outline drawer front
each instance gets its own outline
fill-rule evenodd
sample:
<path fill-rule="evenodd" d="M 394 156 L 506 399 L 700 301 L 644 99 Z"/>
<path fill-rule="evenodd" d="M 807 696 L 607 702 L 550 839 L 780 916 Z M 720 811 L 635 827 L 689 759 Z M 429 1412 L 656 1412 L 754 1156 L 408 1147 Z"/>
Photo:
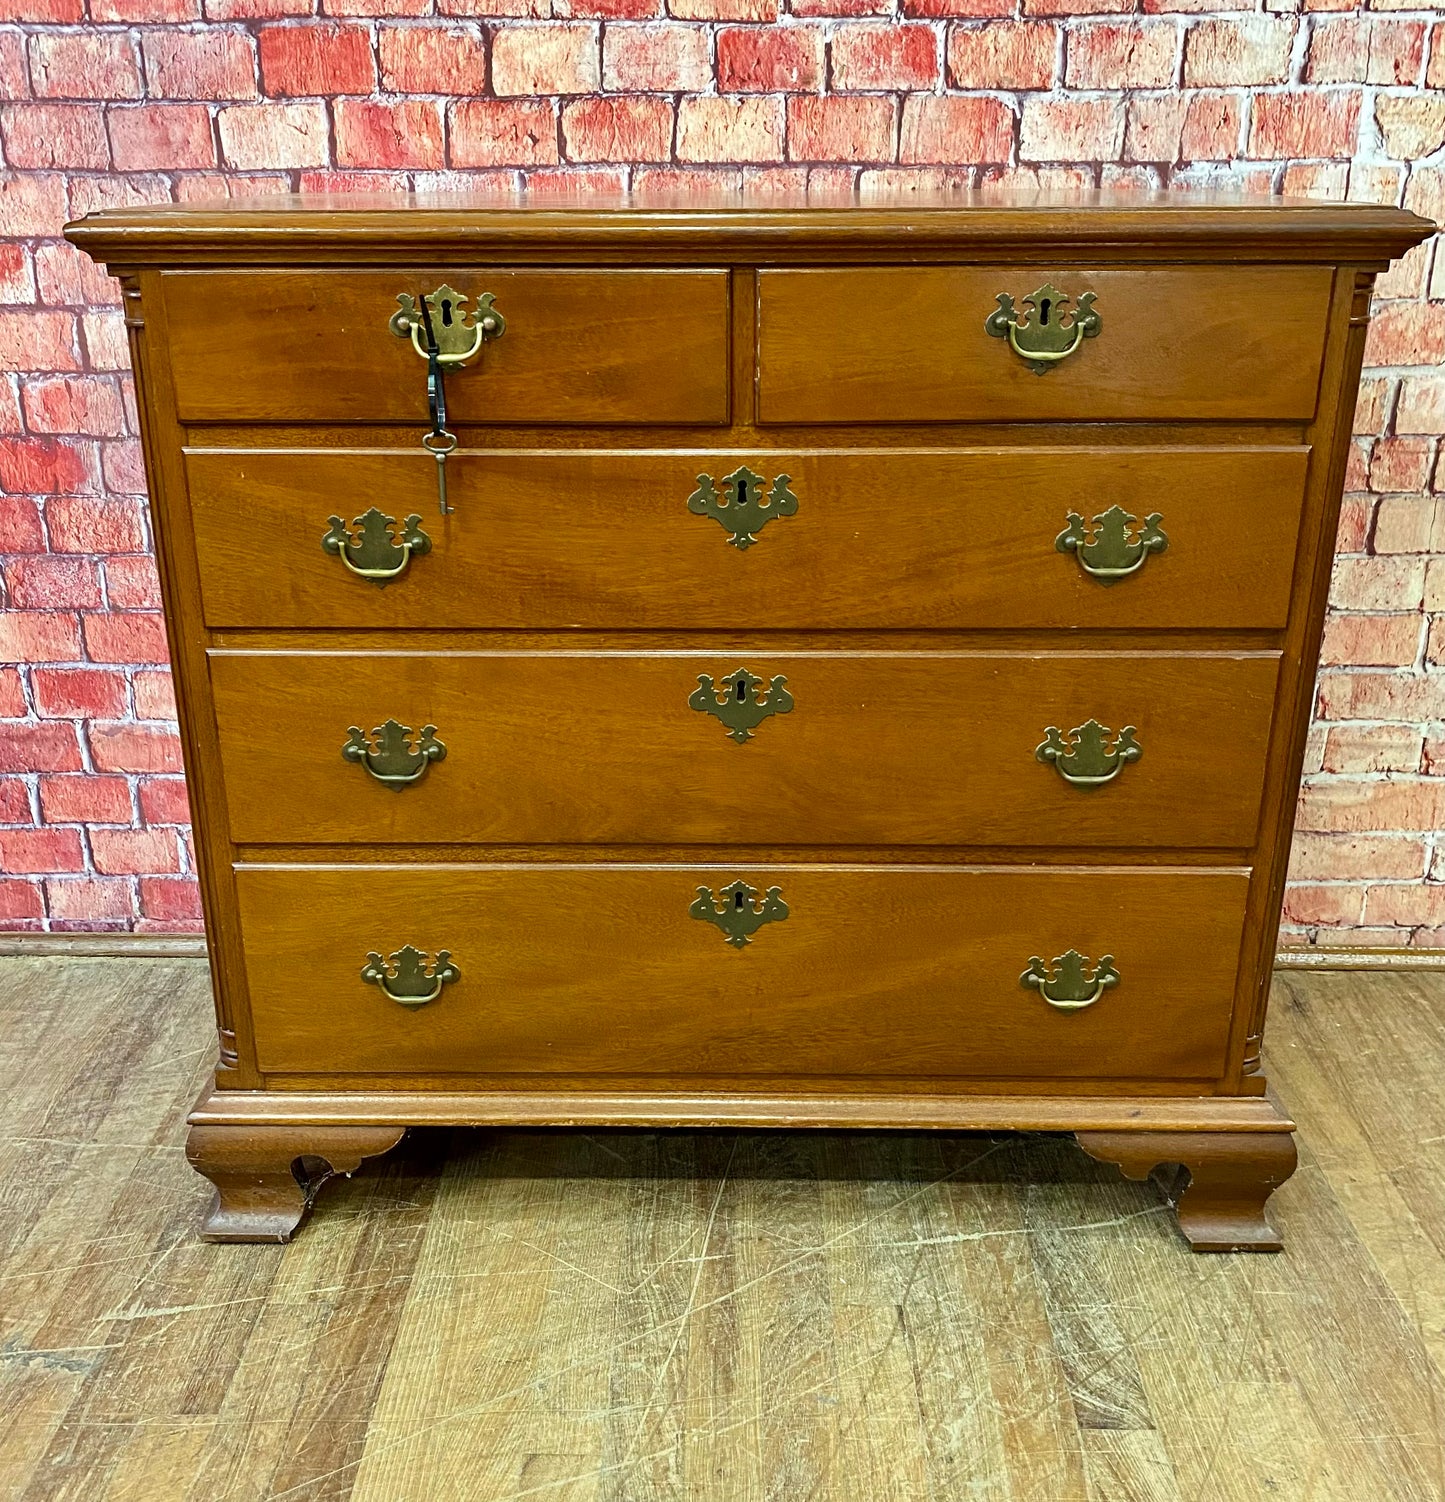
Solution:
<path fill-rule="evenodd" d="M 207 622 L 213 626 L 638 628 L 741 627 L 1282 627 L 1287 616 L 1308 449 L 1074 448 L 740 452 L 462 451 L 447 464 L 453 515 L 438 515 L 435 464 L 416 451 L 190 451 L 186 461 Z M 741 468 L 757 478 L 732 482 L 766 498 L 781 476 L 797 506 L 784 516 L 764 505 L 733 522 L 725 480 Z M 427 550 L 414 554 L 402 544 L 409 515 L 415 515 Z M 1082 530 L 1083 548 L 1067 546 L 1071 524 Z M 1157 532 L 1147 545 L 1143 528 L 1157 515 Z M 384 583 L 352 571 L 378 569 Z"/>
<path fill-rule="evenodd" d="M 624 1076 L 644 1080 L 755 1076 L 1209 1079 L 1222 1072 L 1249 879 L 1242 871 L 1023 871 L 943 868 L 493 866 L 409 868 L 240 868 L 237 885 L 259 1066 L 277 1073 L 407 1072 Z M 716 919 L 739 898 L 757 921 L 750 935 L 695 915 L 702 887 Z M 426 956 L 413 968 L 389 963 L 406 945 Z M 1088 961 L 1070 976 L 1059 962 L 1072 949 Z M 437 959 L 444 949 L 457 976 L 438 982 Z M 1036 956 L 1042 989 L 1021 979 Z M 362 979 L 373 952 L 384 967 Z M 719 912 L 718 893 L 740 888 Z"/>
<path fill-rule="evenodd" d="M 1033 419 L 1308 419 L 1316 405 L 1333 273 L 1327 268 L 1161 268 L 1114 270 L 1013 265 L 996 267 L 763 271 L 759 277 L 759 404 L 763 423 L 974 421 Z M 1048 281 L 1077 300 L 1084 291 L 1094 292 L 1099 329 L 1042 375 L 985 325 L 1005 292 L 1023 315 L 1026 297 Z"/>
<path fill-rule="evenodd" d="M 1255 838 L 1278 665 L 1277 654 L 773 652 L 762 646 L 737 652 L 213 653 L 211 669 L 233 835 L 238 842 L 797 843 L 1248 848 Z M 446 755 L 430 760 L 416 734 L 430 724 Z M 370 733 L 390 719 L 411 732 L 384 738 Z M 1091 719 L 1109 731 L 1099 745 L 1087 746 Z M 1133 726 L 1133 751 L 1119 735 Z"/>
<path fill-rule="evenodd" d="M 182 421 L 393 422 L 427 424 L 427 361 L 387 327 L 400 294 L 434 290 L 443 277 L 471 299 L 491 291 L 506 331 L 445 380 L 450 421 L 454 423 L 723 424 L 729 418 L 729 298 L 727 273 L 720 271 L 473 271 L 167 273 L 163 279 L 176 398 Z"/>

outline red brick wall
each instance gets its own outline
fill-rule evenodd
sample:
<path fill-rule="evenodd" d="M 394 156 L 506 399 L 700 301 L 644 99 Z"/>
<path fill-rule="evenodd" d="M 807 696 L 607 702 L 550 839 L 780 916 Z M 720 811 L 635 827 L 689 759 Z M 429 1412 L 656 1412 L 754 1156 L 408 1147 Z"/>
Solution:
<path fill-rule="evenodd" d="M 0 575 L 0 889 L 0 928 L 177 928 L 197 926 L 197 902 L 125 344 L 113 286 L 57 238 L 63 221 L 105 204 L 295 190 L 528 184 L 533 193 L 572 194 L 596 185 L 828 183 L 1045 182 L 1212 185 L 1391 201 L 1445 218 L 1445 17 L 1402 0 L 1265 0 L 1149 0 L 1123 14 L 1115 0 L 538 0 L 324 0 L 227 0 L 0 0 Z M 1445 687 L 1445 472 L 1436 457 L 1445 417 L 1445 266 L 1424 246 L 1384 279 L 1370 343 L 1286 922 L 1287 941 L 1445 944 L 1445 935 Z"/>

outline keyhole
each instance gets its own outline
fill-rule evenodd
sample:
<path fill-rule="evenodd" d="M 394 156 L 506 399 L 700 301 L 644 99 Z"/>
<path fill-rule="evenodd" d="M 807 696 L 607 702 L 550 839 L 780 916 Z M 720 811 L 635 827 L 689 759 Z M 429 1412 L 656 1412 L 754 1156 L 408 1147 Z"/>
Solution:
<path fill-rule="evenodd" d="M 450 326 L 452 323 L 452 303 L 450 299 L 443 299 L 441 304 L 442 320 L 444 326 Z"/>
<path fill-rule="evenodd" d="M 744 702 L 746 698 L 746 681 L 740 678 L 735 685 L 735 697 L 738 702 Z"/>
<path fill-rule="evenodd" d="M 740 891 L 735 893 L 734 900 L 735 910 L 740 910 L 744 907 L 745 894 Z"/>
<path fill-rule="evenodd" d="M 1041 325 L 1047 325 L 1049 322 L 1049 316 L 1051 303 L 1050 299 L 1045 298 L 1039 303 L 1040 321 Z"/>

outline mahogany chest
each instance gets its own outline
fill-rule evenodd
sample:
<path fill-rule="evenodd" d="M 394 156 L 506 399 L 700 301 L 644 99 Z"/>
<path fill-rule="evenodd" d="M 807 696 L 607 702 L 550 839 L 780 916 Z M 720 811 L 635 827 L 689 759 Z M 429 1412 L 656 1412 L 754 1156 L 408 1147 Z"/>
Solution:
<path fill-rule="evenodd" d="M 301 198 L 101 212 L 67 233 L 122 281 L 133 350 L 216 992 L 220 1067 L 191 1117 L 190 1158 L 218 1191 L 203 1233 L 216 1240 L 288 1239 L 325 1179 L 393 1146 L 411 1124 L 1053 1129 L 1138 1178 L 1171 1164 L 1182 1230 L 1196 1249 L 1277 1249 L 1264 1200 L 1295 1166 L 1291 1125 L 1259 1072 L 1260 1039 L 1373 276 L 1431 228 L 1397 209 L 1278 201 L 917 199 L 854 203 L 786 198 L 548 203 Z"/>

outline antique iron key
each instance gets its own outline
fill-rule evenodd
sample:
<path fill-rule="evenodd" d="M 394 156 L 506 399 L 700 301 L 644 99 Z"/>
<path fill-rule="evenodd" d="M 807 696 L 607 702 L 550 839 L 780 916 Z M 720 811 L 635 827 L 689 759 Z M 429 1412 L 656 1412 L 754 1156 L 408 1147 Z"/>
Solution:
<path fill-rule="evenodd" d="M 446 460 L 459 444 L 456 436 L 447 429 L 445 383 L 439 348 L 427 299 L 423 296 L 419 300 L 426 341 L 428 364 L 428 404 L 432 427 L 422 438 L 422 444 L 436 460 L 439 505 L 441 514 L 446 517 L 451 511 L 447 496 Z"/>

